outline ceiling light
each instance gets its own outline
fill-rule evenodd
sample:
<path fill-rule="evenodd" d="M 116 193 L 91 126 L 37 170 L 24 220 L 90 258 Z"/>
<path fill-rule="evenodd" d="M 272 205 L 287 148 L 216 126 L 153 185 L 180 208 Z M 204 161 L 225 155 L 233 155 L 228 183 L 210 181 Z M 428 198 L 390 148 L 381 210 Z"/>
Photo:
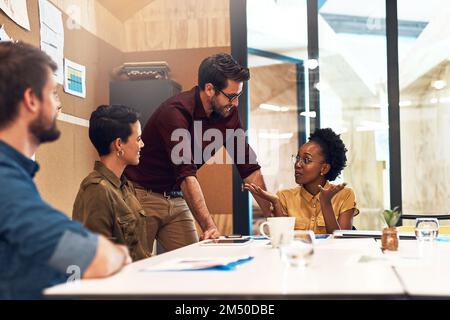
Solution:
<path fill-rule="evenodd" d="M 285 112 L 289 111 L 289 108 L 287 107 L 282 107 L 274 105 L 268 104 L 262 104 L 258 106 L 260 107 L 258 108 L 271 111 L 280 112 Z"/>
<path fill-rule="evenodd" d="M 348 129 L 345 127 L 334 127 L 333 129 L 335 133 L 339 135 L 340 134 L 342 134 L 348 132 Z"/>
<path fill-rule="evenodd" d="M 371 127 L 359 126 L 360 127 L 356 127 L 356 131 L 358 132 L 362 132 L 375 131 L 375 129 Z"/>
<path fill-rule="evenodd" d="M 259 138 L 264 139 L 279 140 L 283 140 L 290 139 L 293 137 L 293 133 L 267 133 L 263 132 L 258 134 Z"/>
<path fill-rule="evenodd" d="M 388 130 L 389 128 L 388 124 L 381 122 L 374 121 L 362 120 L 359 125 L 359 126 L 356 127 L 356 131 L 358 132 L 371 131 L 381 131 Z"/>
<path fill-rule="evenodd" d="M 310 111 L 308 112 L 302 112 L 301 111 L 300 116 L 302 116 L 310 118 L 316 118 L 316 112 L 314 111 Z"/>
<path fill-rule="evenodd" d="M 319 63 L 317 59 L 310 59 L 306 61 L 306 65 L 308 69 L 312 70 L 316 69 L 319 65 Z"/>
<path fill-rule="evenodd" d="M 444 88 L 447 84 L 445 80 L 436 80 L 431 83 L 431 85 L 432 87 L 438 90 L 440 90 Z"/>
<path fill-rule="evenodd" d="M 400 101 L 399 106 L 402 107 L 410 106 L 412 105 L 412 101 L 408 100 L 404 100 L 406 101 Z"/>

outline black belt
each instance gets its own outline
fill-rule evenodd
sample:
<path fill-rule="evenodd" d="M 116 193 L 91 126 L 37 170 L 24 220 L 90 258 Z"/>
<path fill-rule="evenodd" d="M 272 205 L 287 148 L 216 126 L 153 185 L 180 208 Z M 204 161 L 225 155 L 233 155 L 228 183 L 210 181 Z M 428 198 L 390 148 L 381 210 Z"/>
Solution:
<path fill-rule="evenodd" d="M 162 194 L 164 197 L 168 199 L 173 198 L 183 198 L 183 193 L 180 191 L 172 191 L 168 192 L 156 192 Z"/>
<path fill-rule="evenodd" d="M 147 188 L 137 183 L 133 183 L 135 187 L 146 190 L 150 192 L 158 193 L 168 199 L 173 198 L 183 198 L 183 194 L 182 191 L 161 191 L 153 190 L 149 188 Z"/>

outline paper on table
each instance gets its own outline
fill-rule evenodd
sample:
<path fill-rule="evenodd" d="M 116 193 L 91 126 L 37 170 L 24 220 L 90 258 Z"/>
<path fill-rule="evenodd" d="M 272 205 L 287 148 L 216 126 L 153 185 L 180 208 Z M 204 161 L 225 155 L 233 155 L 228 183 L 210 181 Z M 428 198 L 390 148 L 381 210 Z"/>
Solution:
<path fill-rule="evenodd" d="M 235 270 L 238 265 L 251 261 L 254 258 L 251 256 L 237 256 L 235 257 L 204 257 L 184 258 L 180 258 L 162 262 L 153 266 L 147 267 L 140 271 L 200 271 L 213 270 L 226 271 Z"/>
<path fill-rule="evenodd" d="M 415 267 L 428 265 L 431 262 L 419 255 L 401 255 L 395 252 L 391 253 L 386 253 L 382 255 L 361 255 L 357 261 L 358 263 L 365 264 L 369 263 L 370 264 L 382 264 L 390 266 L 403 267 Z"/>

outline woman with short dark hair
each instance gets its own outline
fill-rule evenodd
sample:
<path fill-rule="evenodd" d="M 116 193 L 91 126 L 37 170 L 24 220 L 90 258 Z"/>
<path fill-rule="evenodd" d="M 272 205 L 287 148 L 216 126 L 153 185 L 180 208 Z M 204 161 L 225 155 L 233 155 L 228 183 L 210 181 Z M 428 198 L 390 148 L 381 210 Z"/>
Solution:
<path fill-rule="evenodd" d="M 90 119 L 89 136 L 100 157 L 100 161 L 95 162 L 94 170 L 82 182 L 74 204 L 73 213 L 73 219 L 80 221 L 88 228 L 105 236 L 116 243 L 128 245 L 131 257 L 134 261 L 152 256 L 147 244 L 148 240 L 146 234 L 146 214 L 136 197 L 132 184 L 128 182 L 123 173 L 124 169 L 129 165 L 138 165 L 140 156 L 140 151 L 144 144 L 141 138 L 141 128 L 137 112 L 131 108 L 124 106 L 108 106 L 102 105 L 93 112 Z"/>

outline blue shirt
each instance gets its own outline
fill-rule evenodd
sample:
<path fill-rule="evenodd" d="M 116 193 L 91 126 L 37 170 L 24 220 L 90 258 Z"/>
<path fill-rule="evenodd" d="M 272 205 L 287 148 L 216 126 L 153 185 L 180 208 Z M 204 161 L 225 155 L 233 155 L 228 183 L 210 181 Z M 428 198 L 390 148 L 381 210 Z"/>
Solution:
<path fill-rule="evenodd" d="M 72 221 L 62 213 L 53 208 L 42 199 L 33 181 L 34 176 L 40 167 L 36 163 L 5 143 L 0 140 L 0 299 L 41 299 L 43 289 L 81 276 L 92 261 L 96 253 L 97 243 L 97 236 L 88 231 L 77 222 Z"/>

